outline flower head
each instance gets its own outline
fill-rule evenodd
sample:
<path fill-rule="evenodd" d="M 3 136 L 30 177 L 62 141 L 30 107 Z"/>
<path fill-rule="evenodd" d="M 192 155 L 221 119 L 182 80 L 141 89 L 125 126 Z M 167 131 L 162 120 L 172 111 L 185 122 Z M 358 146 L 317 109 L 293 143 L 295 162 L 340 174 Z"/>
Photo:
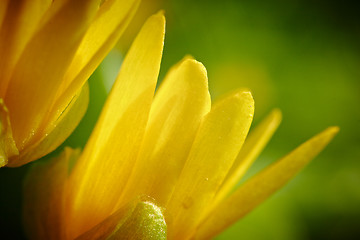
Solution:
<path fill-rule="evenodd" d="M 95 0 L 61 0 L 57 1 L 45 0 L 23 0 L 15 1 L 5 0 L 0 2 L 0 100 L 0 144 L 0 166 L 18 166 L 42 157 L 60 145 L 76 127 L 85 112 L 87 105 L 87 86 L 83 87 L 88 78 L 108 52 L 114 45 L 127 25 L 138 5 L 139 0 L 109 0 L 105 1 Z"/>
<path fill-rule="evenodd" d="M 244 88 L 228 94 L 211 106 L 210 96 L 208 91 L 206 70 L 201 63 L 187 57 L 171 69 L 153 99 L 162 54 L 165 26 L 165 20 L 161 12 L 146 22 L 130 49 L 96 126 L 83 152 L 67 148 L 59 158 L 43 164 L 39 163 L 34 166 L 29 175 L 25 187 L 25 224 L 30 236 L 37 239 L 104 239 L 110 237 L 125 239 L 206 239 L 214 236 L 250 211 L 283 185 L 324 148 L 338 130 L 335 126 L 326 130 L 308 141 L 283 158 L 249 180 L 233 193 L 231 191 L 269 140 L 280 122 L 281 114 L 276 109 L 253 131 L 245 142 L 254 113 L 254 103 L 251 93 Z"/>

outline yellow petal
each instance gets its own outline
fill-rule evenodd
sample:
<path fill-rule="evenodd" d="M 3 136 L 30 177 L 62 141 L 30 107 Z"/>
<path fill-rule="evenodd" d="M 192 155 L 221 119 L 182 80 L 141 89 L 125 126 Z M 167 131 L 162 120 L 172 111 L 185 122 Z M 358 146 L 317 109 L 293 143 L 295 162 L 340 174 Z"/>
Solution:
<path fill-rule="evenodd" d="M 56 113 L 56 109 L 63 109 L 67 104 L 74 94 L 84 83 L 90 76 L 109 51 L 111 50 L 126 28 L 137 9 L 140 1 L 138 0 L 108 0 L 102 4 L 94 20 L 87 31 L 66 73 L 63 81 L 57 92 L 57 101 L 54 105 L 52 111 Z"/>
<path fill-rule="evenodd" d="M 104 239 L 143 240 L 166 240 L 167 238 L 166 225 L 164 217 L 162 213 L 162 209 L 157 206 L 150 200 L 146 200 L 136 199 L 135 203 L 131 203 L 117 211 L 105 220 L 87 232 L 78 237 L 77 240 L 82 240 L 95 239 L 99 240 Z"/>
<path fill-rule="evenodd" d="M 0 31 L 2 31 L 2 26 L 5 16 L 9 1 L 10 0 L 4 0 L 0 1 Z"/>
<path fill-rule="evenodd" d="M 27 234 L 30 239 L 64 239 L 65 234 L 64 227 L 63 208 L 64 210 L 64 195 L 66 179 L 68 175 L 69 162 L 75 160 L 79 155 L 81 151 L 66 148 L 64 152 L 57 158 L 44 162 L 39 161 L 33 165 L 29 171 L 24 184 L 24 206 L 23 204 L 24 221 Z"/>
<path fill-rule="evenodd" d="M 328 144 L 338 131 L 338 127 L 330 127 L 301 145 L 285 157 L 271 165 L 251 179 L 246 182 L 232 195 L 219 204 L 219 205 L 205 220 L 198 230 L 194 239 L 208 239 L 215 236 L 236 221 L 244 216 L 284 185 L 306 165 L 323 150 L 324 147 Z"/>
<path fill-rule="evenodd" d="M 202 64 L 192 59 L 186 58 L 171 69 L 157 93 L 151 109 L 148 125 L 140 153 L 132 175 L 127 185 L 121 201 L 126 202 L 138 195 L 143 194 L 150 196 L 155 199 L 162 205 L 166 203 L 178 178 L 189 153 L 193 140 L 203 116 L 209 112 L 211 104 L 210 96 L 208 90 L 208 85 L 206 69 Z"/>
<path fill-rule="evenodd" d="M 160 13 L 149 18 L 136 38 L 123 63 L 117 80 L 103 109 L 102 113 L 83 153 L 70 177 L 71 193 L 69 197 L 70 205 L 68 220 L 72 223 L 69 235 L 72 239 L 81 233 L 90 229 L 103 220 L 113 212 L 119 197 L 132 169 L 142 141 L 158 76 L 163 47 L 165 24 L 165 17 Z"/>
<path fill-rule="evenodd" d="M 57 148 L 61 144 L 65 141 L 78 125 L 85 113 L 87 109 L 89 98 L 89 87 L 87 83 L 73 98 L 69 104 L 59 116 L 57 119 L 53 119 L 49 121 L 48 128 L 42 133 L 42 137 L 38 141 L 22 151 L 19 156 L 11 158 L 7 166 L 12 167 L 17 167 L 29 162 L 40 158 L 51 152 Z"/>
<path fill-rule="evenodd" d="M 278 110 L 274 110 L 263 122 L 252 131 L 250 131 L 250 134 L 247 138 L 244 145 L 239 153 L 224 182 L 220 188 L 212 205 L 214 207 L 226 197 L 234 188 L 241 178 L 246 172 L 264 148 L 272 136 L 279 125 L 281 121 L 281 112 Z"/>
<path fill-rule="evenodd" d="M 24 50 L 15 67 L 6 92 L 5 103 L 9 107 L 13 131 L 14 138 L 20 151 L 33 141 L 39 140 L 36 134 L 39 130 L 39 126 L 53 103 L 56 92 L 63 78 L 65 72 L 72 59 L 79 44 L 84 34 L 95 14 L 99 4 L 97 0 L 80 0 L 74 1 L 70 0 L 63 4 L 61 8 L 47 21 L 42 23 L 41 27 L 31 39 Z"/>
<path fill-rule="evenodd" d="M 250 92 L 241 90 L 233 93 L 226 97 L 216 104 L 210 112 L 205 118 L 200 127 L 187 160 L 166 210 L 170 217 L 170 224 L 168 227 L 169 237 L 173 239 L 185 239 L 190 236 L 195 227 L 199 222 L 203 214 L 213 199 L 214 196 L 234 161 L 246 137 L 253 117 L 254 107 L 253 99 Z"/>
<path fill-rule="evenodd" d="M 19 152 L 17 148 L 14 140 L 12 136 L 12 131 L 8 110 L 5 105 L 2 99 L 0 99 L 0 167 L 7 165 L 8 161 L 8 159 L 19 154 Z"/>
<path fill-rule="evenodd" d="M 1 75 L 0 88 L 0 98 L 4 98 L 12 71 L 26 44 L 34 34 L 40 20 L 51 4 L 52 0 L 28 0 L 8 1 L 10 2 L 1 0 L 0 6 L 0 17 L 3 18 L 3 24 L 0 30 L 0 71 Z M 2 20 L 0 20 L 0 27 Z"/>

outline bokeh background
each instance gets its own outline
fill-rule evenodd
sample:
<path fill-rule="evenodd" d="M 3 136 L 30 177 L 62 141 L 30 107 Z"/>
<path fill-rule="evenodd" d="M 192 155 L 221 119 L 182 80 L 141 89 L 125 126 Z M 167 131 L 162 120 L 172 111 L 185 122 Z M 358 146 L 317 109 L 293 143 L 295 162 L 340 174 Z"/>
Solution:
<path fill-rule="evenodd" d="M 251 213 L 222 234 L 216 239 L 276 239 L 280 240 L 331 239 L 360 239 L 360 1 L 322 0 L 294 0 L 248 1 L 226 0 L 219 1 L 161 0 L 143 0 L 137 15 L 122 39 L 90 79 L 90 105 L 85 117 L 70 138 L 49 157 L 56 155 L 63 146 L 83 147 L 95 123 L 130 43 L 146 18 L 160 9 L 164 9 L 167 17 L 167 29 L 163 59 L 159 83 L 169 68 L 188 53 L 207 66 L 211 96 L 215 101 L 220 95 L 234 88 L 246 87 L 252 90 L 256 103 L 254 126 L 274 108 L 280 108 L 283 114 L 283 121 L 270 143 L 249 172 L 246 178 L 290 151 L 307 139 L 329 126 L 338 125 L 342 130 L 325 151 L 288 185 Z M 16 169 L 0 168 L 0 239 L 23 239 L 24 235 L 21 229 L 21 188 L 23 180 L 29 165 Z"/>

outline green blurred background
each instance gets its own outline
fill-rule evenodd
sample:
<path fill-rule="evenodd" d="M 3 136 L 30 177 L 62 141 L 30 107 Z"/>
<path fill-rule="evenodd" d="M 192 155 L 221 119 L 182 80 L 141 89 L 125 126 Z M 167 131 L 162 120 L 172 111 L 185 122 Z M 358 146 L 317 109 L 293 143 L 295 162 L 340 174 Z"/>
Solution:
<path fill-rule="evenodd" d="M 143 0 L 137 15 L 118 45 L 90 79 L 90 103 L 88 112 L 80 125 L 64 145 L 79 147 L 84 146 L 119 68 L 122 58 L 135 34 L 148 16 L 160 9 L 165 9 L 167 20 L 167 29 L 160 81 L 168 69 L 186 54 L 191 54 L 207 67 L 211 94 L 214 100 L 220 95 L 234 88 L 245 87 L 252 89 L 256 104 L 254 126 L 275 107 L 282 109 L 283 121 L 270 143 L 249 172 L 248 177 L 293 149 L 307 139 L 329 126 L 338 125 L 342 130 L 325 151 L 288 185 L 251 213 L 216 239 L 300 239 L 360 239 L 360 44 L 360 4 L 356 1 L 323 1 L 297 0 L 247 1 L 225 0 L 221 1 L 159 0 Z M 21 185 L 28 166 L 15 169 L 0 168 L 0 233 L 10 239 L 22 238 L 21 223 Z"/>

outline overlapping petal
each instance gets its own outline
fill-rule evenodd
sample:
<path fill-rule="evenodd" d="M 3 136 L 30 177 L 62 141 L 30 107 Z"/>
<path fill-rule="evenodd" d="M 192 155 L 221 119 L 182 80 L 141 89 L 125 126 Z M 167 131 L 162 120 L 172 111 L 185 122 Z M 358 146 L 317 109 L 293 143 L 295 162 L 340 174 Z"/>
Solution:
<path fill-rule="evenodd" d="M 120 72 L 93 133 L 83 152 L 67 177 L 64 169 L 69 169 L 68 162 L 61 163 L 54 161 L 48 164 L 48 168 L 36 167 L 30 173 L 25 190 L 28 195 L 25 210 L 27 222 L 31 221 L 31 208 L 38 209 L 33 223 L 29 223 L 31 236 L 65 239 L 205 239 L 213 237 L 237 219 L 241 218 L 287 182 L 326 146 L 339 129 L 333 127 L 316 136 L 242 185 L 231 195 L 232 189 L 264 147 L 280 123 L 281 113 L 275 109 L 253 132 L 245 143 L 254 113 L 254 101 L 248 89 L 237 90 L 225 96 L 210 108 L 210 97 L 208 91 L 206 70 L 202 64 L 189 57 L 185 58 L 171 69 L 153 99 L 163 48 L 165 20 L 161 12 L 149 18 L 135 40 L 124 61 Z M 43 212 L 52 204 L 57 208 L 48 215 Z M 40 183 L 45 177 L 49 177 L 50 182 Z"/>
<path fill-rule="evenodd" d="M 245 144 L 239 153 L 234 163 L 228 173 L 226 178 L 223 183 L 216 195 L 216 197 L 212 204 L 213 208 L 227 196 L 229 195 L 239 181 L 262 151 L 276 130 L 280 123 L 281 119 L 281 113 L 279 110 L 275 110 L 252 131 L 250 133 L 246 140 Z"/>
<path fill-rule="evenodd" d="M 76 237 L 81 233 L 88 230 L 98 222 L 103 220 L 113 212 L 135 162 L 144 135 L 157 80 L 163 48 L 165 24 L 165 17 L 160 13 L 153 16 L 146 22 L 129 51 L 122 65 L 121 70 L 92 135 L 71 175 L 69 182 L 70 190 L 68 220 L 73 223 L 69 233 L 71 237 Z M 112 186 L 112 190 L 108 191 L 104 186 Z"/>
<path fill-rule="evenodd" d="M 252 121 L 254 109 L 254 104 L 252 96 L 248 90 L 240 90 L 230 94 L 215 104 L 208 115 L 204 119 L 199 129 L 186 162 L 171 198 L 166 208 L 171 218 L 171 223 L 168 227 L 169 236 L 173 239 L 183 239 L 187 237 L 198 223 L 202 214 L 213 199 L 219 187 L 233 163 L 246 137 Z"/>
<path fill-rule="evenodd" d="M 5 105 L 2 99 L 0 99 L 0 167 L 1 167 L 5 166 L 8 162 L 8 157 L 17 156 L 19 153 L 14 140 L 12 134 L 11 122 L 10 122 L 8 110 Z"/>
<path fill-rule="evenodd" d="M 64 152 L 57 158 L 47 162 L 39 162 L 32 166 L 25 181 L 24 188 L 24 223 L 29 239 L 65 239 L 65 233 L 64 229 L 65 225 L 64 212 L 65 202 L 66 180 L 68 176 L 70 162 L 75 161 L 78 157 L 81 151 L 66 148 Z"/>
<path fill-rule="evenodd" d="M 69 135 L 70 135 L 81 120 L 86 112 L 89 100 L 89 87 L 87 82 L 83 87 L 73 98 L 68 104 L 68 105 L 59 116 L 57 119 L 54 119 L 47 124 L 47 128 L 44 131 L 41 138 L 34 143 L 19 154 L 11 159 L 12 160 L 7 166 L 11 167 L 15 167 L 20 166 L 33 160 L 38 159 L 44 156 L 51 151 L 55 150 L 60 144 L 66 140 Z"/>
<path fill-rule="evenodd" d="M 10 81 L 6 90 L 6 94 L 4 99 L 7 106 L 10 110 L 10 116 L 12 123 L 14 139 L 20 151 L 24 149 L 27 145 L 36 140 L 41 122 L 51 105 L 57 90 L 61 83 L 63 76 L 73 57 L 80 42 L 97 11 L 98 2 L 94 0 L 79 0 L 77 1 L 67 1 L 47 22 L 42 24 L 35 35 L 29 41 L 18 61 L 15 67 Z"/>
<path fill-rule="evenodd" d="M 51 0 L 25 0 L 13 1 L 5 0 L 1 1 L 0 14 L 0 33 L 0 71 L 1 75 L 0 90 L 0 97 L 4 99 L 6 91 L 8 85 L 15 66 L 27 43 L 33 36 L 38 26 L 38 24 L 43 16 L 49 8 L 51 4 Z"/>
<path fill-rule="evenodd" d="M 109 51 L 113 48 L 115 44 L 129 23 L 138 7 L 140 0 L 108 0 L 103 3 L 81 42 L 70 65 L 67 70 L 61 84 L 56 93 L 57 99 L 52 108 L 49 117 L 57 117 L 58 112 L 65 107 L 74 95 L 89 77 Z"/>
<path fill-rule="evenodd" d="M 215 208 L 204 221 L 197 231 L 194 239 L 207 239 L 215 236 L 237 220 L 241 218 L 266 199 L 272 194 L 283 186 L 311 161 L 316 156 L 322 151 L 325 146 L 329 143 L 339 130 L 338 127 L 331 127 L 318 134 L 281 159 L 268 167 L 242 185 L 236 192 L 226 199 Z"/>
<path fill-rule="evenodd" d="M 79 122 L 87 106 L 87 101 L 80 100 L 75 104 L 86 81 L 101 61 L 115 44 L 133 16 L 139 4 L 139 0 L 110 0 L 106 1 L 96 0 L 60 0 L 56 1 L 44 0 L 25 0 L 11 1 L 5 0 L 0 2 L 0 79 L 0 96 L 9 112 L 13 139 L 19 152 L 17 156 L 12 155 L 4 156 L 5 161 L 10 163 L 6 166 L 19 166 L 47 154 L 59 146 L 74 129 Z M 64 115 L 78 110 L 80 114 L 71 114 L 66 119 Z M 54 126 L 63 128 L 62 132 L 54 129 Z M 76 107 L 74 111 L 70 111 L 70 107 Z M 3 146 L 0 148 L 9 148 L 9 146 Z"/>
<path fill-rule="evenodd" d="M 150 115 L 141 149 L 132 174 L 121 197 L 121 202 L 126 202 L 140 194 L 149 195 L 156 199 L 158 203 L 165 205 L 169 199 L 189 153 L 195 136 L 200 123 L 203 117 L 209 112 L 211 103 L 210 97 L 207 84 L 207 75 L 205 67 L 200 63 L 192 59 L 186 58 L 170 70 L 158 92 L 152 105 Z"/>

